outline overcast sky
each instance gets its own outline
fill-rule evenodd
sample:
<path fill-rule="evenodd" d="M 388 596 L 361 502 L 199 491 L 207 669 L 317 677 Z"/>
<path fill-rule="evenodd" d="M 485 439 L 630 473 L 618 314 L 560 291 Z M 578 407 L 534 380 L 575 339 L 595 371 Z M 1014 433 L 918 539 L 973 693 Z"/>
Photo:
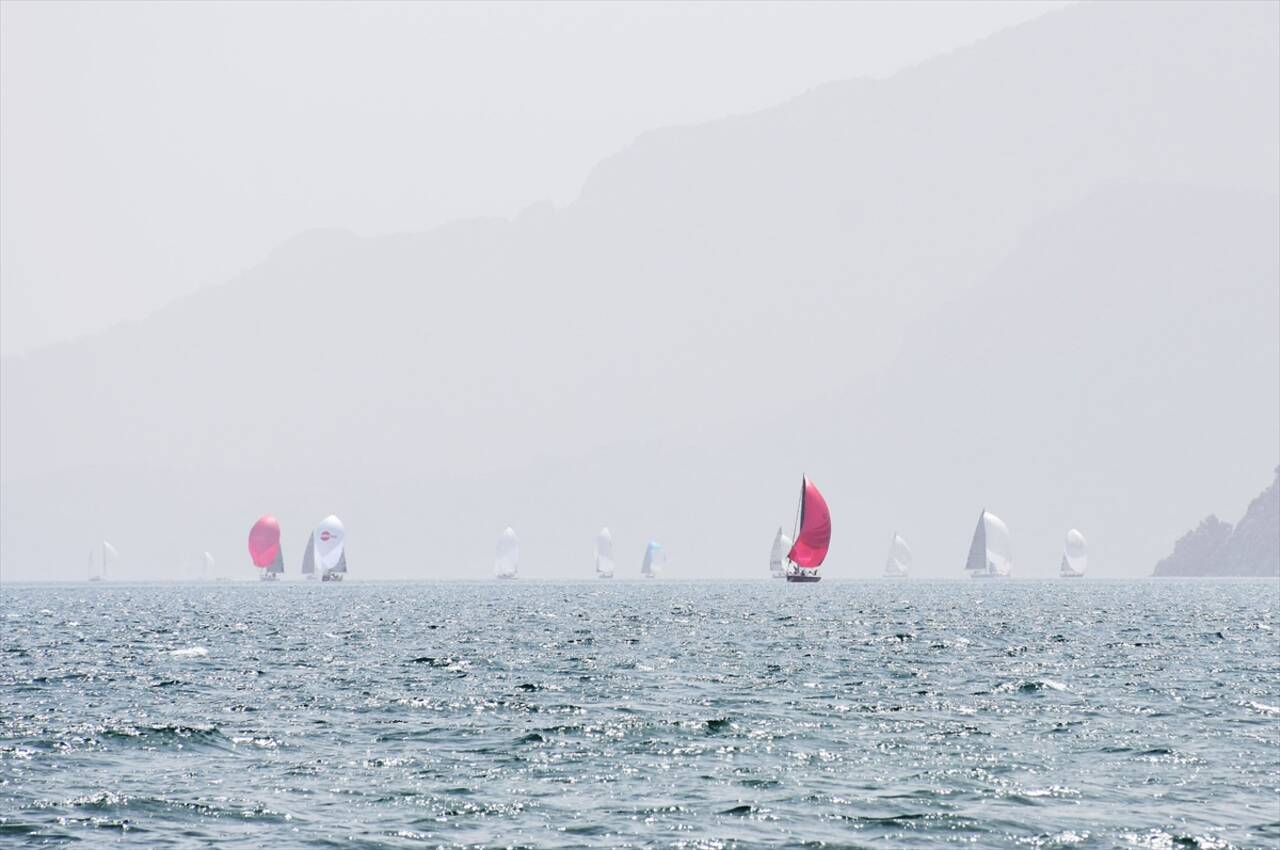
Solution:
<path fill-rule="evenodd" d="M 342 227 L 363 235 L 419 230 L 463 216 L 513 216 L 531 202 L 572 202 L 592 166 L 646 130 L 764 108 L 828 81 L 887 74 L 1067 4 L 1063 3 L 565 3 L 561 4 L 43 3 L 4 2 L 0 15 L 0 354 L 15 354 L 140 316 L 199 286 L 224 281 L 300 231 L 318 227 Z"/>

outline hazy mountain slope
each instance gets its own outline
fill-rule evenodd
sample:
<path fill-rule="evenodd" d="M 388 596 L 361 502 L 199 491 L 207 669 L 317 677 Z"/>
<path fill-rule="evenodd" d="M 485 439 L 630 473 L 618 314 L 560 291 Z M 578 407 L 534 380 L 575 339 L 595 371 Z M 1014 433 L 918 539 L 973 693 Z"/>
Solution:
<path fill-rule="evenodd" d="M 1135 571 L 1153 560 L 1144 535 L 1167 541 L 1185 522 L 1177 487 L 1231 494 L 1273 447 L 1257 436 L 1274 419 L 1276 354 L 1275 198 L 1280 142 L 1276 5 L 1097 5 L 1059 12 L 884 81 L 832 84 L 765 113 L 649 134 L 596 170 L 578 202 L 559 212 L 536 209 L 512 222 L 470 221 L 422 234 L 365 241 L 340 232 L 307 233 L 228 285 L 207 289 L 138 323 L 0 365 L 0 563 L 77 572 L 82 538 L 130 536 L 136 563 L 162 564 L 187 546 L 241 550 L 246 523 L 265 509 L 280 512 L 295 535 L 330 511 L 345 517 L 353 543 L 386 572 L 417 571 L 397 561 L 427 529 L 445 542 L 435 573 L 491 554 L 492 534 L 515 523 L 536 575 L 536 548 L 568 558 L 605 521 L 620 535 L 666 536 L 674 560 L 725 573 L 766 546 L 774 526 L 789 519 L 799 470 L 809 469 L 840 507 L 836 550 L 850 574 L 881 561 L 892 528 L 909 531 L 924 572 L 946 571 L 984 500 L 1032 544 L 1025 563 L 1053 567 L 1064 528 L 1079 525 L 1102 554 L 1110 537 Z M 1098 193 L 1119 178 L 1244 187 L 1241 193 L 1129 185 Z M 1171 474 L 1191 440 L 1211 441 L 1186 477 Z M 1170 297 L 1152 300 L 1152 280 L 1166 281 Z"/>
<path fill-rule="evenodd" d="M 1155 576 L 1246 577 L 1280 576 L 1280 467 L 1277 467 L 1272 483 L 1250 503 L 1246 512 L 1235 528 L 1211 515 L 1177 541 L 1171 554 L 1161 560 L 1154 569 Z"/>

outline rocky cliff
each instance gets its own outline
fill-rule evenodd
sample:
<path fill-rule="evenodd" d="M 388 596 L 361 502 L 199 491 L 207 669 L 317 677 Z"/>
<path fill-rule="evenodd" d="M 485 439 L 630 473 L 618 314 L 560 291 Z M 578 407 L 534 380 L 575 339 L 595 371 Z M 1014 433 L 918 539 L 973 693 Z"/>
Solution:
<path fill-rule="evenodd" d="M 1276 476 L 1271 485 L 1251 502 L 1244 516 L 1235 528 L 1211 515 L 1177 541 L 1171 554 L 1156 565 L 1154 576 L 1263 576 L 1280 575 L 1280 467 L 1276 468 Z"/>

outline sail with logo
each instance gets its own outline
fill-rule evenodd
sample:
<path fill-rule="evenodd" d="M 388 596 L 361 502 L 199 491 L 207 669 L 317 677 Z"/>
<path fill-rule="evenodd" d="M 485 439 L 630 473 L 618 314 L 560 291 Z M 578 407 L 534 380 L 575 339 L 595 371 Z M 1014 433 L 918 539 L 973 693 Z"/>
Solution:
<path fill-rule="evenodd" d="M 785 562 L 786 554 L 794 543 L 780 525 L 776 532 L 771 551 L 770 560 L 770 573 L 773 578 L 785 578 L 786 570 Z"/>
<path fill-rule="evenodd" d="M 90 550 L 88 562 L 88 581 L 93 582 L 106 581 L 113 567 L 118 563 L 119 555 L 116 549 L 108 541 L 104 540 Z"/>
<path fill-rule="evenodd" d="M 1060 567 L 1060 578 L 1080 578 L 1084 576 L 1087 565 L 1087 542 L 1082 533 L 1075 529 L 1071 529 L 1067 534 L 1064 545 L 1064 552 Z"/>
<path fill-rule="evenodd" d="M 613 538 L 609 529 L 605 527 L 598 533 L 595 543 L 595 570 L 598 577 L 602 579 L 610 579 L 614 577 L 615 567 L 613 559 Z"/>
<path fill-rule="evenodd" d="M 509 525 L 498 537 L 495 561 L 495 574 L 498 579 L 512 580 L 517 577 L 519 554 L 518 538 L 514 530 Z"/>
<path fill-rule="evenodd" d="M 345 556 L 345 528 L 336 516 L 330 515 L 323 520 L 314 532 L 315 565 L 320 572 L 320 580 L 324 582 L 337 582 L 343 580 L 347 572 L 347 564 Z"/>
<path fill-rule="evenodd" d="M 907 578 L 912 559 L 912 554 L 904 539 L 895 532 L 892 540 L 885 566 L 884 575 L 891 578 Z"/>
<path fill-rule="evenodd" d="M 788 582 L 816 582 L 821 580 L 817 570 L 824 561 L 829 549 L 832 528 L 829 508 L 820 490 L 804 475 L 802 483 L 795 538 L 788 553 L 785 577 Z"/>
<path fill-rule="evenodd" d="M 641 564 L 641 575 L 646 578 L 655 578 L 665 567 L 667 560 L 666 552 L 659 542 L 651 540 L 648 544 Z"/>
<path fill-rule="evenodd" d="M 261 581 L 275 581 L 284 572 L 282 550 L 280 544 L 280 528 L 278 520 L 273 516 L 268 514 L 259 518 L 252 527 L 249 535 L 248 546 L 253 564 L 259 569 L 259 576 Z"/>
<path fill-rule="evenodd" d="M 1006 578 L 1010 576 L 1012 560 L 1011 556 L 1010 535 L 1007 527 L 1000 518 L 984 509 L 980 514 L 971 544 L 965 568 L 973 578 Z"/>

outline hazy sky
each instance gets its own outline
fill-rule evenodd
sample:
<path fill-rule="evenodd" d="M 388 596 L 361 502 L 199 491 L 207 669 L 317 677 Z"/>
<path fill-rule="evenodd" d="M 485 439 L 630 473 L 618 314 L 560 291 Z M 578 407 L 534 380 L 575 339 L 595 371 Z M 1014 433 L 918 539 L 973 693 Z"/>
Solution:
<path fill-rule="evenodd" d="M 483 215 L 510 216 L 536 201 L 571 202 L 592 166 L 646 130 L 764 108 L 828 81 L 861 76 L 882 76 L 1066 4 L 1061 2 L 588 4 L 2 3 L 0 15 L 0 353 L 14 354 L 140 316 L 201 285 L 222 282 L 300 231 L 335 226 L 366 235 L 425 229 L 454 218 Z"/>

